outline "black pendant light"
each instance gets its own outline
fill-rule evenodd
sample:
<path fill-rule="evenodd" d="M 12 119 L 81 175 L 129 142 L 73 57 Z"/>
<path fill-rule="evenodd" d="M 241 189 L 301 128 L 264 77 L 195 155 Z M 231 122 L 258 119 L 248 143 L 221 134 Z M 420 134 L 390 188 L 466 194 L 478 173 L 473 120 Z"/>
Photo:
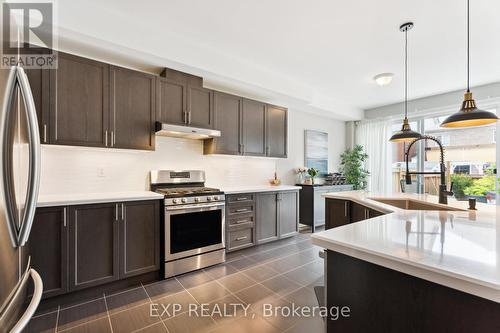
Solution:
<path fill-rule="evenodd" d="M 400 131 L 394 133 L 389 140 L 393 142 L 408 142 L 412 141 L 421 137 L 421 134 L 417 132 L 412 130 L 409 123 L 407 115 L 408 111 L 408 41 L 407 36 L 408 30 L 412 29 L 414 24 L 411 21 L 400 26 L 400 31 L 405 33 L 405 85 L 404 92 L 405 96 L 404 107 L 404 118 L 402 127 Z"/>
<path fill-rule="evenodd" d="M 467 127 L 485 125 L 494 123 L 499 119 L 494 113 L 487 111 L 478 109 L 470 91 L 469 72 L 470 62 L 469 58 L 470 50 L 470 32 L 469 23 L 470 17 L 469 4 L 469 0 L 467 0 L 467 90 L 465 94 L 461 109 L 455 113 L 446 118 L 440 126 L 443 127 L 450 128 Z"/>

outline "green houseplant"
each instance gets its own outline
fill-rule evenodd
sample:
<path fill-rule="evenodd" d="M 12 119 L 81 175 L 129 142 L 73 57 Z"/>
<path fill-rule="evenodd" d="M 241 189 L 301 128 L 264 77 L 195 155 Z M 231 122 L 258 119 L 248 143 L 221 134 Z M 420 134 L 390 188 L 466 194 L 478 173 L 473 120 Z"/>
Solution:
<path fill-rule="evenodd" d="M 365 169 L 364 164 L 368 157 L 368 156 L 364 151 L 363 145 L 355 145 L 352 149 L 348 149 L 343 153 L 341 155 L 341 160 L 340 171 L 345 175 L 347 184 L 352 184 L 354 189 L 357 190 L 366 189 L 367 185 L 367 179 L 369 174 L 368 170 Z"/>
<path fill-rule="evenodd" d="M 311 178 L 312 185 L 313 183 L 314 185 L 314 180 L 317 175 L 319 174 L 319 170 L 315 168 L 309 168 L 307 171 L 307 172 Z"/>

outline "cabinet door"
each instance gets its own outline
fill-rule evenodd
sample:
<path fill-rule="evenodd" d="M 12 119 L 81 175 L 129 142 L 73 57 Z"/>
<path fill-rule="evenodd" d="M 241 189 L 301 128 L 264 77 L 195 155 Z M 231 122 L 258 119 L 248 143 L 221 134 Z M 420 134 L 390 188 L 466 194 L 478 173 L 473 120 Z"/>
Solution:
<path fill-rule="evenodd" d="M 278 239 L 279 234 L 278 223 L 278 216 L 277 193 L 259 193 L 256 197 L 256 235 L 257 243 L 262 243 Z"/>
<path fill-rule="evenodd" d="M 31 265 L 41 276 L 43 283 L 43 298 L 50 297 L 65 293 L 68 289 L 68 278 L 67 274 L 68 270 L 68 235 L 66 207 L 51 207 L 49 208 L 37 208 L 29 240 L 29 251 L 31 258 Z"/>
<path fill-rule="evenodd" d="M 354 202 L 352 202 L 351 207 L 351 220 L 353 223 L 356 222 L 368 219 L 368 212 L 369 212 L 368 208 L 364 206 Z"/>
<path fill-rule="evenodd" d="M 212 153 L 222 154 L 240 155 L 241 151 L 241 99 L 240 97 L 218 92 L 214 92 L 214 116 L 215 118 L 214 127 L 221 131 L 221 136 L 210 140 L 205 140 L 205 153 L 214 154 Z"/>
<path fill-rule="evenodd" d="M 368 208 L 368 217 L 371 218 L 384 215 L 384 213 L 378 211 L 370 208 L 369 210 Z"/>
<path fill-rule="evenodd" d="M 323 196 L 324 193 L 331 192 L 327 189 L 313 189 L 314 193 L 313 206 L 314 204 L 314 225 L 316 226 L 320 226 L 325 224 L 325 199 Z"/>
<path fill-rule="evenodd" d="M 111 75 L 110 81 L 111 111 L 111 136 L 110 146 L 117 148 L 154 150 L 155 96 L 156 88 L 155 90 L 156 76 L 119 67 L 112 66 L 110 71 Z"/>
<path fill-rule="evenodd" d="M 47 69 L 25 69 L 30 85 L 35 105 L 39 129 L 41 143 L 49 143 L 49 121 L 50 89 L 49 91 L 50 83 L 50 76 L 49 74 L 51 70 Z M 25 105 L 21 103 L 21 108 Z"/>
<path fill-rule="evenodd" d="M 75 206 L 70 207 L 69 229 L 70 233 L 69 242 L 69 252 L 70 258 L 69 262 L 70 290 L 75 290 L 102 284 L 117 280 L 119 276 L 119 237 L 118 204 L 112 203 Z"/>
<path fill-rule="evenodd" d="M 263 103 L 246 99 L 243 99 L 242 108 L 242 135 L 243 139 L 242 144 L 243 144 L 242 149 L 244 155 L 257 156 L 266 156 L 266 146 L 265 141 L 266 133 L 265 129 L 266 115 L 266 105 Z"/>
<path fill-rule="evenodd" d="M 50 72 L 50 143 L 54 144 L 105 147 L 108 142 L 107 134 L 109 115 L 109 65 L 99 62 L 66 54 L 59 52 L 58 69 Z"/>
<path fill-rule="evenodd" d="M 269 105 L 267 105 L 267 120 L 266 118 L 267 136 L 266 155 L 272 157 L 279 157 L 283 158 L 287 157 L 287 109 L 285 108 Z"/>
<path fill-rule="evenodd" d="M 187 112 L 186 95 L 186 85 L 187 84 L 160 77 L 158 80 L 159 84 L 157 121 L 164 123 L 167 123 L 181 125 L 185 125 L 187 121 L 186 110 Z"/>
<path fill-rule="evenodd" d="M 298 192 L 284 192 L 278 193 L 279 217 L 279 233 L 281 238 L 289 237 L 295 235 L 298 231 L 298 214 L 299 196 Z"/>
<path fill-rule="evenodd" d="M 128 202 L 120 205 L 121 214 L 120 233 L 120 278 L 128 277 L 154 271 L 159 269 L 159 257 L 160 249 L 159 245 L 160 239 L 160 205 L 158 200 L 150 201 Z"/>
<path fill-rule="evenodd" d="M 191 126 L 203 128 L 213 128 L 213 93 L 211 90 L 200 87 L 188 86 L 187 105 L 188 112 L 187 116 L 188 124 Z"/>
<path fill-rule="evenodd" d="M 328 198 L 326 201 L 326 208 L 325 215 L 326 225 L 325 229 L 329 229 L 345 225 L 350 223 L 351 216 L 350 215 L 351 210 L 350 208 L 351 202 L 346 200 L 332 199 Z"/>

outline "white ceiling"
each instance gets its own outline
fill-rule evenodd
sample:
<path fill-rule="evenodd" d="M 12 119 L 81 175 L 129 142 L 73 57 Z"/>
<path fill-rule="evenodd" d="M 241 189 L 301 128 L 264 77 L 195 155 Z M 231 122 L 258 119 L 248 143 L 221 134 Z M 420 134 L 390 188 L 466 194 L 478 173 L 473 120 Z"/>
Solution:
<path fill-rule="evenodd" d="M 299 0 L 152 0 L 148 1 L 126 0 L 61 0 L 56 3 L 62 44 L 77 40 L 139 59 L 156 67 L 169 66 L 204 76 L 209 86 L 238 91 L 271 101 L 279 101 L 314 112 L 345 120 L 361 118 L 363 109 L 402 101 L 403 94 L 403 35 L 398 28 L 401 23 L 410 20 L 415 23 L 415 28 L 409 32 L 410 66 L 409 98 L 421 97 L 463 88 L 465 83 L 465 0 L 377 0 L 315 0 L 311 1 Z M 500 81 L 500 0 L 471 0 L 471 76 L 473 85 Z M 394 72 L 395 76 L 392 85 L 379 88 L 371 78 L 380 72 Z"/>

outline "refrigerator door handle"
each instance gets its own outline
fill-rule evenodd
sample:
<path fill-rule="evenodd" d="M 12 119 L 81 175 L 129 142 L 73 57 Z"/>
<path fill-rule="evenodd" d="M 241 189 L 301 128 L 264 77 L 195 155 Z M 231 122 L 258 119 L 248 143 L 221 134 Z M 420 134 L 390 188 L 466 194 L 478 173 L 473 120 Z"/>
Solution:
<path fill-rule="evenodd" d="M 41 157 L 40 138 L 36 110 L 32 93 L 27 76 L 22 67 L 17 66 L 17 79 L 19 83 L 21 94 L 23 98 L 27 115 L 29 146 L 29 174 L 27 196 L 25 205 L 25 209 L 20 226 L 20 230 L 18 238 L 18 246 L 24 246 L 28 240 L 33 222 L 37 204 L 40 178 L 40 163 Z"/>
<path fill-rule="evenodd" d="M 8 146 L 9 138 L 9 127 L 11 119 L 11 111 L 14 106 L 14 99 L 17 80 L 17 72 L 16 67 L 11 67 L 6 84 L 5 95 L 0 116 L 0 154 L 1 164 L 0 173 L 1 175 L 0 180 L 2 183 L 1 189 L 4 202 L 7 227 L 12 244 L 14 248 L 18 247 L 19 239 L 15 215 L 16 206 L 12 199 L 14 195 L 13 185 L 11 176 L 12 172 L 12 155 Z"/>
<path fill-rule="evenodd" d="M 35 269 L 30 269 L 30 275 L 33 280 L 34 284 L 34 289 L 32 298 L 27 308 L 19 320 L 11 330 L 11 333 L 21 333 L 27 325 L 34 314 L 40 302 L 42 296 L 43 290 L 43 283 L 41 278 Z"/>

